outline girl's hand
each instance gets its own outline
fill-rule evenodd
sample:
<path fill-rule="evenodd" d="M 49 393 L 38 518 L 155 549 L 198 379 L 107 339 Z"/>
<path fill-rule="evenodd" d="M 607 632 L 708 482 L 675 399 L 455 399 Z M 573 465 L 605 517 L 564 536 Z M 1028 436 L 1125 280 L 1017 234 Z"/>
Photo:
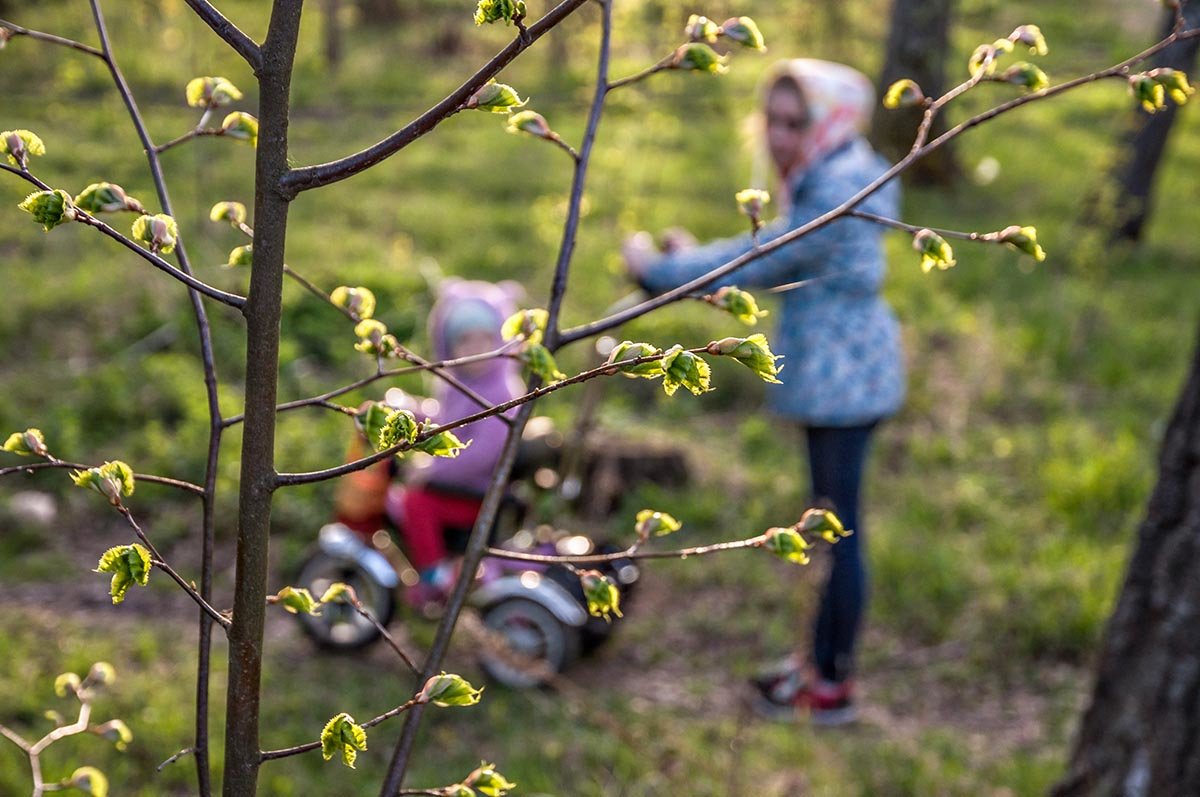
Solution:
<path fill-rule="evenodd" d="M 698 244 L 697 239 L 687 229 L 679 227 L 673 227 L 664 231 L 661 236 L 663 252 L 669 254 L 695 248 Z"/>

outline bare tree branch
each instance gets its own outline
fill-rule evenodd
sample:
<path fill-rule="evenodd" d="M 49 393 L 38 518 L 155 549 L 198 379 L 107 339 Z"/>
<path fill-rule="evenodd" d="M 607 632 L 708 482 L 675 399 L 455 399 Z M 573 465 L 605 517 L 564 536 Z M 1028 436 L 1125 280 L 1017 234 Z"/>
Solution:
<path fill-rule="evenodd" d="M 221 14 L 213 5 L 205 0 L 185 0 L 187 4 L 201 20 L 205 22 L 210 28 L 248 63 L 257 75 L 262 67 L 262 54 L 258 45 L 235 25 Z"/>
<path fill-rule="evenodd" d="M 68 47 L 98 57 L 103 57 L 103 53 L 94 47 L 66 38 L 25 28 L 0 18 L 0 27 L 9 30 L 14 36 L 26 36 L 32 39 Z"/>
<path fill-rule="evenodd" d="M 86 470 L 93 466 L 84 464 L 55 460 L 50 462 L 37 462 L 13 466 L 0 469 L 0 478 L 10 475 L 23 472 L 30 472 L 46 469 L 63 469 Z M 134 473 L 135 481 L 157 484 L 175 488 L 203 497 L 206 489 L 198 485 L 182 480 L 149 474 Z"/>

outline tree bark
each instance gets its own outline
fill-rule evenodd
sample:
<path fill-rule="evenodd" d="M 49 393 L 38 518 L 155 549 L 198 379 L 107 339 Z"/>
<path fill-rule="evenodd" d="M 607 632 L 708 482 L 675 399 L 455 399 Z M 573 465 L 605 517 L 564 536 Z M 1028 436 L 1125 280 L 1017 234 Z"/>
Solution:
<path fill-rule="evenodd" d="M 945 56 L 948 51 L 948 33 L 955 0 L 894 0 L 885 60 L 879 84 L 881 96 L 894 81 L 904 78 L 914 79 L 928 97 L 936 98 L 945 91 Z M 923 108 L 915 107 L 890 110 L 880 109 L 874 115 L 870 136 L 874 147 L 894 161 L 909 152 L 923 116 Z M 946 185 L 952 183 L 960 172 L 951 147 L 943 146 L 919 161 L 904 175 L 907 182 L 925 185 Z M 939 115 L 930 134 L 932 139 L 946 130 L 945 118 Z"/>
<path fill-rule="evenodd" d="M 1095 208 L 1092 223 L 1103 222 L 1113 225 L 1113 240 L 1139 241 L 1143 229 L 1151 214 L 1154 182 L 1179 108 L 1169 100 L 1167 108 L 1154 114 L 1147 113 L 1139 105 L 1123 137 L 1120 156 L 1111 178 L 1115 184 L 1113 218 L 1101 219 L 1102 208 Z M 1200 45 L 1200 39 L 1189 39 L 1165 50 L 1153 61 L 1155 67 L 1167 67 L 1190 73 L 1195 65 Z M 1183 7 L 1187 28 L 1200 27 L 1200 2 L 1194 0 Z M 1175 24 L 1175 13 L 1169 9 L 1166 14 L 1163 36 L 1169 35 Z"/>
<path fill-rule="evenodd" d="M 275 0 L 267 36 L 262 48 L 262 67 L 259 73 L 259 136 L 256 150 L 254 259 L 248 300 L 244 309 L 247 325 L 247 351 L 244 430 L 241 461 L 235 591 L 232 624 L 228 632 L 229 652 L 224 791 L 225 797 L 255 797 L 260 763 L 259 716 L 271 504 L 277 476 L 274 463 L 274 444 L 283 272 L 288 203 L 277 188 L 287 170 L 289 91 L 302 7 L 302 0 Z"/>
<path fill-rule="evenodd" d="M 1083 718 L 1066 777 L 1053 791 L 1054 797 L 1192 797 L 1200 793 L 1200 347 L 1198 343 L 1188 378 L 1161 446 L 1158 480 L 1141 527 L 1120 598 L 1106 630 L 1090 705 Z"/>

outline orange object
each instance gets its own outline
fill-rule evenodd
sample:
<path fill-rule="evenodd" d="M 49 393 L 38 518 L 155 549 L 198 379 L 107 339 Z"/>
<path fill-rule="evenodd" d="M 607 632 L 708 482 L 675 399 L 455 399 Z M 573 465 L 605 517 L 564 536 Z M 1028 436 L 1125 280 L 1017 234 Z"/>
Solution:
<path fill-rule="evenodd" d="M 386 496 L 391 479 L 388 460 L 385 460 L 341 477 L 336 481 L 334 497 L 335 517 L 341 522 L 361 533 L 369 534 L 384 526 Z M 355 435 L 347 449 L 346 462 L 361 458 L 367 453 L 364 439 L 359 435 Z"/>

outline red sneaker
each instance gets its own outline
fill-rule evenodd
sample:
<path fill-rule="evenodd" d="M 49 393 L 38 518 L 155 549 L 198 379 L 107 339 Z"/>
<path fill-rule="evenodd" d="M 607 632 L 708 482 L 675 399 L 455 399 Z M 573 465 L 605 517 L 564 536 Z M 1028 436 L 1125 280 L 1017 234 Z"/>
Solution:
<path fill-rule="evenodd" d="M 811 676 L 802 666 L 789 668 L 777 668 L 768 676 L 755 678 L 752 682 L 755 688 L 755 710 L 761 715 L 778 720 L 790 720 L 805 719 L 816 727 L 832 727 L 850 724 L 858 719 L 853 699 L 853 686 L 851 681 L 834 682 Z"/>

